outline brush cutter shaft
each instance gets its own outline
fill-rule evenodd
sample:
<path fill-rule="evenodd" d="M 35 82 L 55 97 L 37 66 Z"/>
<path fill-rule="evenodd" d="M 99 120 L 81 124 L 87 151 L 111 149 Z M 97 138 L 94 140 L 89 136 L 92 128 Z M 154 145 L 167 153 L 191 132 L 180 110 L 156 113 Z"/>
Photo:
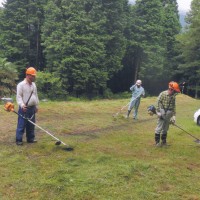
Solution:
<path fill-rule="evenodd" d="M 129 102 L 127 105 L 123 106 L 120 110 L 120 111 L 113 115 L 114 117 L 118 115 L 121 111 L 129 105 Z"/>
<path fill-rule="evenodd" d="M 64 145 L 66 145 L 66 144 L 53 135 L 38 125 L 34 123 L 30 120 L 27 120 L 31 123 L 34 124 L 34 125 L 48 134 L 56 140 L 59 141 Z"/>
<path fill-rule="evenodd" d="M 35 123 L 31 121 L 31 120 L 24 117 L 15 111 L 12 111 L 21 117 L 27 120 L 32 124 L 39 128 L 40 129 L 45 132 L 56 140 L 59 141 L 64 145 L 66 145 L 66 144 L 50 133 L 46 130 L 41 127 Z"/>
<path fill-rule="evenodd" d="M 119 112 L 118 112 L 114 115 L 112 116 L 117 116 L 120 112 L 130 104 L 130 103 L 129 101 L 126 105 L 121 108 Z M 141 94 L 137 96 L 132 100 L 132 101 L 138 98 Z"/>
<path fill-rule="evenodd" d="M 118 113 L 128 106 L 129 104 L 130 103 L 127 104 L 121 108 L 119 112 Z"/>
<path fill-rule="evenodd" d="M 192 137 L 199 141 L 199 139 L 188 132 L 176 124 L 172 124 L 183 131 Z"/>

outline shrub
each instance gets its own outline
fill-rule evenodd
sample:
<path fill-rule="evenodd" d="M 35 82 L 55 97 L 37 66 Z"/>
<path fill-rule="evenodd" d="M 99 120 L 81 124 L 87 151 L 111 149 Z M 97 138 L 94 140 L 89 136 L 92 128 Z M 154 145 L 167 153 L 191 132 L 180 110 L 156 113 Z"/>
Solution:
<path fill-rule="evenodd" d="M 66 99 L 68 94 L 67 92 L 63 90 L 62 86 L 62 82 L 59 77 L 57 77 L 55 73 L 46 72 L 42 72 L 38 71 L 37 73 L 37 77 L 36 82 L 38 90 L 39 98 L 48 98 L 53 100 Z"/>
<path fill-rule="evenodd" d="M 0 58 L 0 96 L 11 96 L 15 93 L 16 87 L 16 82 L 18 79 L 17 71 L 16 67 L 17 66 L 10 62 L 8 62 L 6 58 Z"/>

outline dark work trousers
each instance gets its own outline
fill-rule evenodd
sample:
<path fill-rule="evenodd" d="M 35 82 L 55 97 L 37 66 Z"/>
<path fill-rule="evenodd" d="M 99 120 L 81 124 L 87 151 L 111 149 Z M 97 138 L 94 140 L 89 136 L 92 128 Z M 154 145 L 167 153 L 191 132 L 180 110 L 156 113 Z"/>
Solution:
<path fill-rule="evenodd" d="M 23 135 L 26 129 L 26 137 L 29 142 L 34 140 L 35 136 L 34 129 L 35 131 L 35 126 L 27 120 L 28 119 L 31 121 L 35 123 L 35 106 L 31 106 L 30 108 L 29 106 L 26 112 L 23 112 L 22 108 L 19 107 L 18 114 L 18 121 L 16 133 L 16 142 L 22 142 L 23 138 Z M 26 118 L 28 118 L 27 119 L 23 119 Z"/>
<path fill-rule="evenodd" d="M 166 143 L 168 129 L 169 129 L 170 122 L 170 118 L 173 116 L 173 112 L 168 110 L 165 114 L 165 111 L 163 109 L 159 109 L 161 110 L 162 117 L 160 118 L 158 118 L 156 130 L 155 128 L 155 139 L 156 143 L 159 143 L 160 141 L 160 136 L 161 134 L 161 138 L 164 143 Z"/>

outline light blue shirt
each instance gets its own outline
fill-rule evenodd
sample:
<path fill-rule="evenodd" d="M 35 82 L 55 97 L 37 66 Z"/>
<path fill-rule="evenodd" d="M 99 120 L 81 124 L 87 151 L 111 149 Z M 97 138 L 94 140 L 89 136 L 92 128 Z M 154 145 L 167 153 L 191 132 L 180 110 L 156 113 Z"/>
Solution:
<path fill-rule="evenodd" d="M 140 97 L 145 95 L 145 93 L 144 88 L 142 86 L 138 87 L 137 86 L 136 84 L 132 86 L 131 85 L 130 89 L 132 92 L 132 98 L 136 98 L 134 99 L 139 98 L 137 99 L 142 98 Z"/>

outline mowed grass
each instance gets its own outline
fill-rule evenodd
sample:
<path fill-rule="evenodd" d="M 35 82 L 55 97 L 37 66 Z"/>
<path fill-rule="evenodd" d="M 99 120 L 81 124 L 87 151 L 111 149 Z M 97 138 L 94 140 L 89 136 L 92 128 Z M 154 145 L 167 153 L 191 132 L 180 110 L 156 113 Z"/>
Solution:
<path fill-rule="evenodd" d="M 17 114 L 4 112 L 1 104 L 0 116 L 0 200 L 28 200 L 26 199 L 56 200 L 64 199 L 69 200 L 143 200 L 147 199 L 170 200 L 200 200 L 200 144 L 195 143 L 193 138 L 176 127 L 172 126 L 168 133 L 168 140 L 169 146 L 160 148 L 154 147 L 154 130 L 156 126 L 156 116 L 151 117 L 147 113 L 147 107 L 156 102 L 156 97 L 142 99 L 139 110 L 139 118 L 136 122 L 131 118 L 126 120 L 124 117 L 127 108 L 125 109 L 115 117 L 112 115 L 119 112 L 121 108 L 129 102 L 129 99 L 117 100 L 100 100 L 80 102 L 41 102 L 39 112 L 37 115 L 37 124 L 57 137 L 67 144 L 67 146 L 62 145 L 58 146 L 54 146 L 55 140 L 40 129 L 36 128 L 36 136 L 39 143 L 33 144 L 27 144 L 24 135 L 24 146 L 15 146 L 15 134 L 17 119 Z M 190 133 L 200 139 L 200 127 L 193 122 L 193 114 L 200 106 L 200 100 L 196 100 L 182 94 L 177 96 L 177 124 Z"/>

